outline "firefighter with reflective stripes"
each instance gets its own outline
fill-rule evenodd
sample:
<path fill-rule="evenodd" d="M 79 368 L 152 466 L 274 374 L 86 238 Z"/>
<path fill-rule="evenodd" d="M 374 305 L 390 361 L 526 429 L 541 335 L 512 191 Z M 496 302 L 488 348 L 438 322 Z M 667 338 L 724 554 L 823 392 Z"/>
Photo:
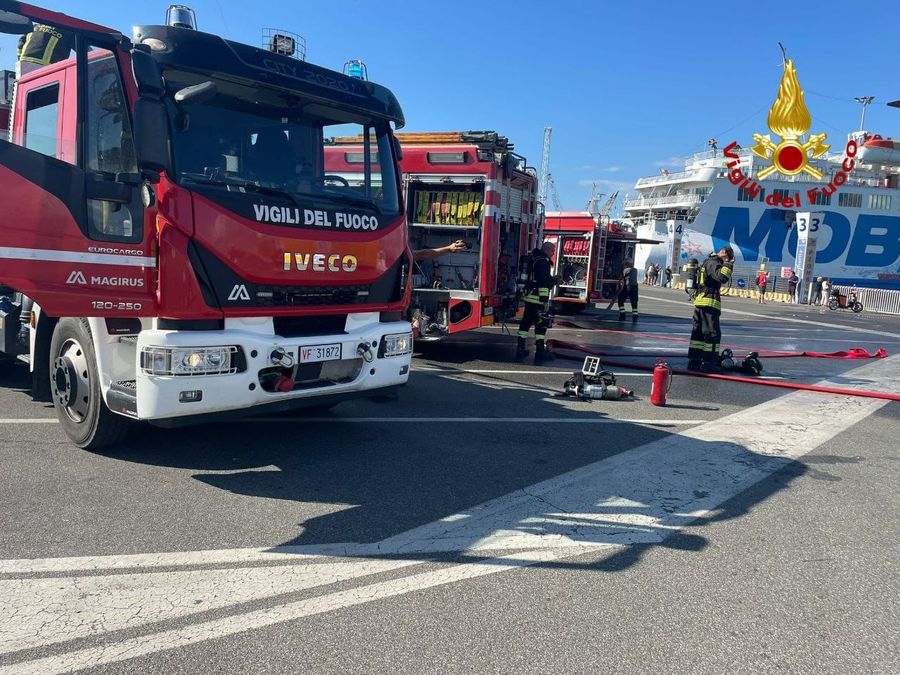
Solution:
<path fill-rule="evenodd" d="M 530 327 L 534 326 L 536 352 L 534 360 L 535 364 L 551 361 L 556 357 L 546 348 L 546 333 L 549 326 L 548 308 L 551 288 L 557 283 L 551 273 L 552 267 L 551 257 L 555 251 L 555 243 L 545 242 L 540 249 L 535 249 L 532 253 L 531 271 L 524 292 L 524 311 L 519 327 L 517 349 L 515 357 L 516 361 L 523 361 L 529 354 L 526 345 Z"/>
<path fill-rule="evenodd" d="M 62 30 L 54 26 L 42 24 L 35 24 L 32 31 L 20 38 L 18 48 L 18 59 L 24 67 L 22 72 L 68 59 L 74 46 L 74 36 L 71 32 Z"/>
<path fill-rule="evenodd" d="M 630 302 L 632 314 L 632 321 L 637 321 L 638 317 L 638 291 L 637 270 L 634 266 L 633 261 L 629 259 L 624 261 L 624 267 L 622 276 L 619 282 L 620 286 L 617 298 L 619 314 L 619 320 L 625 320 L 626 316 L 625 311 L 625 302 L 627 298 Z"/>
<path fill-rule="evenodd" d="M 734 253 L 732 247 L 726 246 L 717 252 L 711 253 L 698 271 L 698 291 L 694 300 L 693 327 L 689 345 L 688 358 L 688 369 L 709 372 L 716 372 L 720 370 L 718 349 L 721 339 L 720 319 L 721 311 L 721 287 L 729 281 L 734 267 Z"/>

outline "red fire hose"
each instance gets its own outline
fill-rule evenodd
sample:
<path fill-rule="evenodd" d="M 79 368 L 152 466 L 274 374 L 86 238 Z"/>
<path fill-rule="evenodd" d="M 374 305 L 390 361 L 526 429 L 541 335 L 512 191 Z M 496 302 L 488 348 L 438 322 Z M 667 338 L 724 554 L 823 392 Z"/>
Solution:
<path fill-rule="evenodd" d="M 884 358 L 888 355 L 884 348 L 879 348 L 873 354 L 862 348 L 852 348 L 847 351 L 839 351 L 830 353 L 808 352 L 792 352 L 777 350 L 766 350 L 735 344 L 721 344 L 720 347 L 725 348 L 745 350 L 749 352 L 755 351 L 760 358 L 778 358 L 801 357 L 845 359 Z M 680 337 L 641 332 L 596 328 L 587 328 L 566 320 L 556 320 L 554 326 L 570 328 L 586 332 L 598 332 L 651 338 L 683 343 L 689 343 L 690 339 Z M 646 354 L 614 353 L 610 352 L 605 354 L 596 353 L 600 356 L 619 356 L 637 358 L 671 358 L 684 357 L 685 353 L 662 353 Z"/>
<path fill-rule="evenodd" d="M 690 376 L 761 385 L 786 389 L 799 390 L 900 401 L 900 395 L 888 393 L 778 381 L 731 375 L 698 372 L 689 370 L 673 369 L 673 373 Z M 548 341 L 556 354 L 564 358 L 579 360 L 580 356 L 565 353 L 558 350 L 569 350 L 597 356 L 607 356 L 604 352 L 585 345 L 553 339 Z M 861 349 L 852 349 L 843 356 L 829 355 L 814 353 L 804 353 L 782 354 L 782 356 L 811 356 L 829 358 L 884 358 L 887 354 L 883 348 L 873 354 Z M 605 360 L 604 364 L 612 366 L 652 372 L 654 366 L 630 362 Z M 864 351 L 865 356 L 860 355 Z"/>

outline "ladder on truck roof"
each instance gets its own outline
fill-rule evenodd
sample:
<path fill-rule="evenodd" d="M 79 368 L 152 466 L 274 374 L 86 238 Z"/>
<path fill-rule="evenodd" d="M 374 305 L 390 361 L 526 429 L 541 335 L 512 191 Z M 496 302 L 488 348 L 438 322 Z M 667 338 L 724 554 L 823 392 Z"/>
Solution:
<path fill-rule="evenodd" d="M 514 144 L 510 143 L 508 137 L 501 135 L 494 131 L 451 131 L 447 132 L 403 132 L 395 134 L 400 143 L 409 145 L 422 144 L 446 144 L 463 143 L 479 145 L 501 150 L 514 151 Z"/>
<path fill-rule="evenodd" d="M 594 280 L 594 291 L 600 294 L 602 299 L 602 290 L 604 278 L 604 274 L 608 228 L 605 224 L 600 224 L 597 239 L 598 252 L 597 257 L 597 265 Z"/>

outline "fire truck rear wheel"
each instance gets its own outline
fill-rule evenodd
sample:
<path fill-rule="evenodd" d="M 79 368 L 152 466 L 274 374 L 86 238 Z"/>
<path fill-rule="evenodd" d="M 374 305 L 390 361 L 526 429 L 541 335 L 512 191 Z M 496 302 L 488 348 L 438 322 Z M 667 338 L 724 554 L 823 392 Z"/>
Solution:
<path fill-rule="evenodd" d="M 12 372 L 13 367 L 14 363 L 14 359 L 5 354 L 0 354 L 0 376 L 5 376 Z"/>
<path fill-rule="evenodd" d="M 75 318 L 61 318 L 55 327 L 50 344 L 50 388 L 53 401 L 61 426 L 72 443 L 81 448 L 93 450 L 114 445 L 124 439 L 130 427 L 129 420 L 110 411 L 103 400 L 100 388 L 99 376 L 90 329 L 86 320 Z"/>

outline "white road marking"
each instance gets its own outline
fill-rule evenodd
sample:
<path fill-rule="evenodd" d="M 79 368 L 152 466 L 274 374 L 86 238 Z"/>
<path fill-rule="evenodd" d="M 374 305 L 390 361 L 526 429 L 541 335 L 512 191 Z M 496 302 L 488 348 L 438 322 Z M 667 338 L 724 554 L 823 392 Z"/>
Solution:
<path fill-rule="evenodd" d="M 412 372 L 434 372 L 451 374 L 456 373 L 497 374 L 525 374 L 548 375 L 570 375 L 573 370 L 514 370 L 492 369 L 475 369 L 453 368 L 431 367 L 417 367 L 413 366 Z"/>
<path fill-rule="evenodd" d="M 572 370 L 562 371 L 521 371 L 499 370 L 463 369 L 423 368 L 416 368 L 411 372 L 421 372 L 442 373 L 450 375 L 461 374 L 492 374 L 547 375 L 551 375 L 555 376 L 566 375 L 571 375 L 575 370 L 579 369 L 574 365 Z M 643 372 L 621 372 L 620 369 L 613 373 L 618 377 L 653 377 L 653 373 Z M 757 376 L 757 379 L 781 380 L 786 378 L 780 376 Z M 614 357 L 617 358 L 628 358 L 627 357 Z M 620 365 L 616 368 L 622 368 Z M 577 363 L 573 360 L 573 364 Z"/>
<path fill-rule="evenodd" d="M 301 418 L 304 422 L 351 423 L 388 423 L 395 424 L 418 423 L 498 423 L 521 424 L 624 424 L 673 425 L 689 425 L 702 423 L 707 420 L 660 419 L 648 418 L 571 418 L 561 417 L 557 418 L 479 417 L 362 417 L 358 418 L 340 417 L 285 417 L 244 417 L 220 422 L 227 424 L 238 424 L 252 422 L 268 422 L 295 423 Z M 19 418 L 17 419 L 0 419 L 0 424 L 58 424 L 58 419 L 32 418 Z"/>
<path fill-rule="evenodd" d="M 240 423 L 249 421 L 266 422 L 296 423 L 301 420 L 305 422 L 350 423 L 363 423 L 367 424 L 380 423 L 394 424 L 417 423 L 426 423 L 430 424 L 441 423 L 451 424 L 462 423 L 529 424 L 640 424 L 659 426 L 703 424 L 707 420 L 673 419 L 660 419 L 646 418 L 642 419 L 601 417 L 579 418 L 554 417 L 550 418 L 488 417 L 364 417 L 360 418 L 338 417 L 286 417 L 266 417 L 244 418 L 223 423 Z"/>
<path fill-rule="evenodd" d="M 895 333 L 833 323 L 782 316 L 762 314 L 742 310 L 738 310 L 726 305 L 723 309 L 722 317 L 727 320 L 730 315 L 735 314 L 759 318 L 810 325 L 818 327 L 824 327 L 833 328 L 845 331 L 864 333 L 870 335 L 876 335 L 890 337 L 900 338 L 900 333 Z M 691 304 L 680 301 L 664 298 L 649 296 L 653 300 L 674 304 L 683 305 L 690 308 Z"/>
<path fill-rule="evenodd" d="M 216 570 L 213 574 L 207 570 L 132 573 L 110 576 L 0 580 L 0 597 L 4 598 L 4 613 L 17 619 L 5 624 L 0 635 L 0 654 L 91 636 L 98 631 L 89 621 L 71 621 L 51 638 L 33 630 L 35 622 L 46 616 L 46 607 L 64 605 L 68 615 L 103 616 L 103 631 L 110 632 L 160 620 L 167 620 L 263 598 L 286 594 L 401 568 L 420 563 L 406 560 L 365 559 L 312 565 L 287 565 L 272 567 L 249 567 Z"/>
<path fill-rule="evenodd" d="M 594 463 L 375 543 L 292 547 L 281 552 L 283 565 L 266 570 L 295 582 L 293 588 L 323 585 L 349 573 L 349 578 L 378 573 L 377 561 L 389 566 L 401 561 L 383 561 L 382 556 L 407 554 L 405 563 L 426 562 L 437 552 L 492 552 L 515 549 L 526 552 L 472 561 L 255 610 L 237 606 L 229 616 L 119 640 L 104 638 L 110 625 L 135 630 L 173 616 L 189 617 L 181 606 L 172 611 L 160 610 L 180 591 L 204 596 L 204 573 L 213 581 L 228 574 L 219 569 L 155 573 L 154 578 L 167 580 L 162 586 L 145 580 L 148 574 L 117 574 L 47 580 L 17 578 L 5 594 L 21 611 L 0 615 L 0 634 L 33 635 L 31 644 L 50 644 L 73 635 L 91 635 L 94 645 L 74 651 L 7 665 L 0 673 L 40 673 L 73 670 L 129 659 L 446 584 L 568 557 L 592 550 L 612 553 L 629 545 L 659 542 L 881 409 L 888 401 L 796 392 Z M 114 569 L 117 565 L 135 566 L 135 555 L 44 561 L 5 561 L 2 571 L 20 575 L 49 569 Z M 860 367 L 841 376 L 870 382 L 879 389 L 900 393 L 900 356 Z M 243 554 L 249 560 L 280 553 L 279 549 L 190 553 L 182 554 L 147 554 L 143 561 L 157 565 L 163 560 L 188 562 L 230 560 Z M 281 584 L 270 584 L 254 573 L 259 597 L 249 591 L 240 598 L 264 599 L 281 593 Z M 91 589 L 90 597 L 70 606 L 72 589 Z M 320 557 L 330 555 L 359 556 L 360 560 L 331 562 Z M 139 597 L 139 608 L 118 599 Z M 233 579 L 249 574 L 246 567 L 234 571 Z M 36 587 L 41 603 L 28 604 Z M 151 616 L 141 617 L 142 605 L 151 606 Z M 38 607 L 22 614 L 21 607 Z"/>
<path fill-rule="evenodd" d="M 66 672 L 121 661 L 282 623 L 456 582 L 552 561 L 571 556 L 573 551 L 539 550 L 481 561 L 477 564 L 461 564 L 356 588 L 209 621 L 171 630 L 19 663 L 0 668 L 0 675 L 44 675 L 49 672 Z"/>
<path fill-rule="evenodd" d="M 0 424 L 53 424 L 58 423 L 58 419 L 54 418 L 6 418 L 4 419 L 0 419 Z"/>

